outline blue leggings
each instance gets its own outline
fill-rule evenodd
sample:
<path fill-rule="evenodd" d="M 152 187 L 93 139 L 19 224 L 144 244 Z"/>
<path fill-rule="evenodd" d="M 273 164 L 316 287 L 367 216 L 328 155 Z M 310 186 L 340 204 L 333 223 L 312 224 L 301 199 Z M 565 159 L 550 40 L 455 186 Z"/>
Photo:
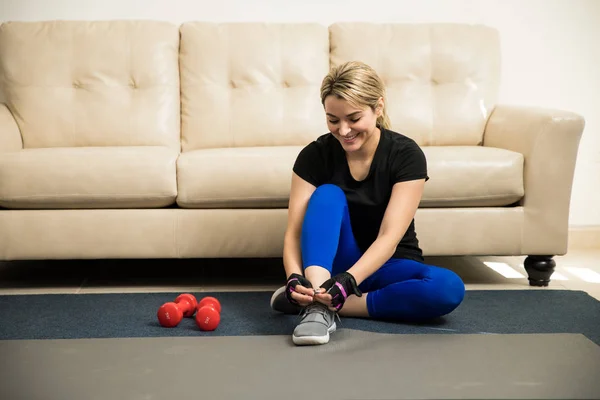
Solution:
<path fill-rule="evenodd" d="M 358 286 L 366 297 L 368 312 L 370 317 L 380 319 L 407 320 L 427 320 L 448 314 L 458 307 L 464 298 L 465 288 L 461 279 L 453 272 L 447 269 L 429 265 L 408 259 L 391 258 L 374 273 Z M 326 184 L 318 187 L 309 200 L 302 227 L 301 247 L 303 267 L 319 266 L 328 270 L 332 276 L 347 270 L 355 264 L 362 255 L 353 235 L 346 198 L 342 190 L 335 185 Z"/>

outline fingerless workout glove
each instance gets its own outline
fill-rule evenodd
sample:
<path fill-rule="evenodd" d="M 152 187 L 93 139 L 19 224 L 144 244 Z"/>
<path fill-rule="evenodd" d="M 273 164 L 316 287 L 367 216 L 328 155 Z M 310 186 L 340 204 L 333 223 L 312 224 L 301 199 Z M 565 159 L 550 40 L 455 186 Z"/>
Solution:
<path fill-rule="evenodd" d="M 298 305 L 298 302 L 292 298 L 291 294 L 295 291 L 295 287 L 298 285 L 308 288 L 312 288 L 310 281 L 303 276 L 295 273 L 292 273 L 288 279 L 286 286 L 286 297 L 290 303 Z"/>
<path fill-rule="evenodd" d="M 332 306 L 339 311 L 343 306 L 347 297 L 353 294 L 361 298 L 362 294 L 359 288 L 354 277 L 349 272 L 344 272 L 334 276 L 322 284 L 321 287 L 326 289 L 326 290 L 332 297 Z"/>

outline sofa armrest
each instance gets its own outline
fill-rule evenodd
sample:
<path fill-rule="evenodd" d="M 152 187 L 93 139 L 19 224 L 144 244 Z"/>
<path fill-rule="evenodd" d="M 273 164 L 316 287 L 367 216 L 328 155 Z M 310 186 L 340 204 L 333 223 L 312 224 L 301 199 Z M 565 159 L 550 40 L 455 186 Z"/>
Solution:
<path fill-rule="evenodd" d="M 23 148 L 22 138 L 17 124 L 11 112 L 5 104 L 0 103 L 0 152 L 8 152 L 20 150 Z"/>
<path fill-rule="evenodd" d="M 522 255 L 562 255 L 566 253 L 568 244 L 568 228 L 571 196 L 574 173 L 580 140 L 585 126 L 585 121 L 582 116 L 568 111 L 522 106 L 500 105 L 493 110 L 488 121 L 484 135 L 483 146 L 501 148 L 521 153 L 524 157 L 524 197 L 520 203 L 524 208 L 524 221 L 522 235 Z"/>

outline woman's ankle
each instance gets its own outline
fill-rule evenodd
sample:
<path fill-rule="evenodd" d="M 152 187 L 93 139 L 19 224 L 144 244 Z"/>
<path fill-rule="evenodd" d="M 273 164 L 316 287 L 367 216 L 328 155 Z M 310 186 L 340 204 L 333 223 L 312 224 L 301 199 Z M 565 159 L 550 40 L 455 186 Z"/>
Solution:
<path fill-rule="evenodd" d="M 331 274 L 329 270 L 321 266 L 313 265 L 305 268 L 304 275 L 311 283 L 314 289 L 318 288 L 327 280 L 331 278 Z"/>

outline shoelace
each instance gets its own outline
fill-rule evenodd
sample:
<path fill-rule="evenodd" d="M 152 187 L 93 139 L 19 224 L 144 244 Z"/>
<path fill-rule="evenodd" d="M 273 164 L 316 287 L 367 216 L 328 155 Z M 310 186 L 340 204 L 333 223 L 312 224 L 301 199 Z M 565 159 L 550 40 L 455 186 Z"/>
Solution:
<path fill-rule="evenodd" d="M 317 312 L 322 315 L 323 315 L 326 320 L 327 320 L 327 313 L 333 313 L 334 315 L 334 322 L 337 317 L 337 319 L 341 325 L 341 319 L 338 313 L 330 311 L 329 309 L 324 306 L 319 304 L 320 303 L 312 303 L 302 309 L 299 314 L 299 318 L 301 319 L 307 314 L 310 312 Z M 313 310 L 317 310 L 318 311 L 313 311 Z"/>

